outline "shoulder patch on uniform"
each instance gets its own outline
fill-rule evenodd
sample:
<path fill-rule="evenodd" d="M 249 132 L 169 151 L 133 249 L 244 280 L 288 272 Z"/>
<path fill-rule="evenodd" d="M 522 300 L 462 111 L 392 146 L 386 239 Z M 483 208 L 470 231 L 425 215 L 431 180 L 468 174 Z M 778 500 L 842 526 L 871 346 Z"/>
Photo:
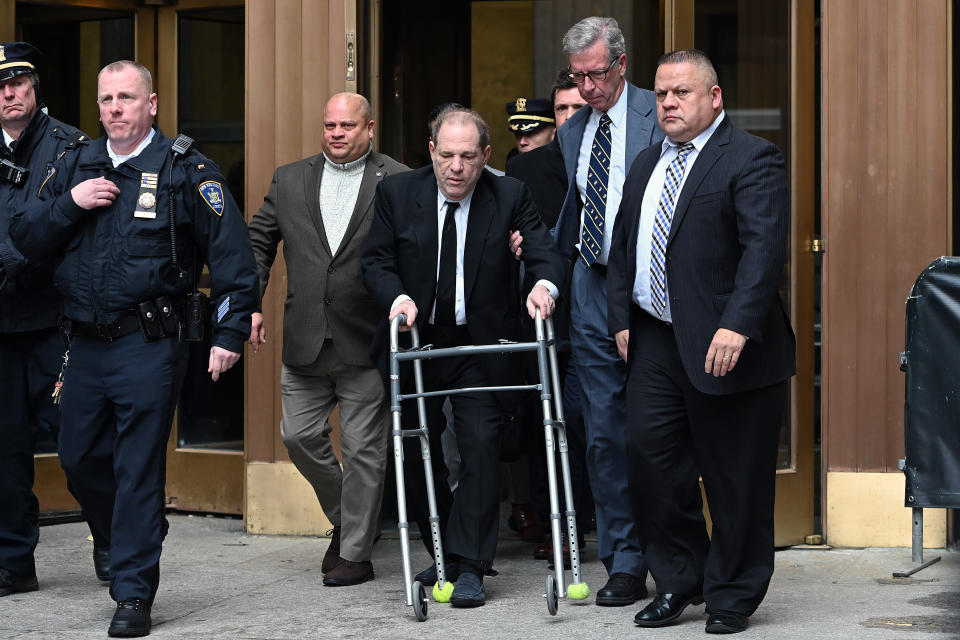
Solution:
<path fill-rule="evenodd" d="M 205 202 L 217 216 L 222 216 L 224 205 L 224 200 L 222 188 L 220 183 L 215 181 L 205 181 L 199 185 L 198 189 Z"/>
<path fill-rule="evenodd" d="M 224 318 L 229 311 L 230 307 L 230 297 L 226 296 L 221 302 L 218 307 L 217 314 L 217 320 L 218 324 L 222 322 Z"/>

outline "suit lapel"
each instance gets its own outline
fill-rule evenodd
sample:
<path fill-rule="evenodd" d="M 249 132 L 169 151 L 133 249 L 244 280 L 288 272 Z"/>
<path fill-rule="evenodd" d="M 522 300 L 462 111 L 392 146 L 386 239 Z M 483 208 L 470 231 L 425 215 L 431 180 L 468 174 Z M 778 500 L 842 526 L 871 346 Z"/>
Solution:
<path fill-rule="evenodd" d="M 424 307 L 424 312 L 432 308 L 436 293 L 438 258 L 438 217 L 437 202 L 438 186 L 434 175 L 431 170 L 415 198 L 415 211 L 411 222 L 417 237 L 417 245 L 423 253 L 419 262 L 427 272 L 421 274 L 422 282 L 429 282 L 430 286 L 424 290 L 429 292 L 429 298 Z"/>
<path fill-rule="evenodd" d="M 700 184 L 725 151 L 730 135 L 728 115 L 723 120 L 696 159 L 684 183 L 677 201 L 667 243 L 669 245 L 680 226 L 690 203 Z"/>
<path fill-rule="evenodd" d="M 303 184 L 305 201 L 309 215 L 317 231 L 322 248 L 328 255 L 332 255 L 323 223 L 319 203 L 320 188 L 324 163 L 324 156 L 320 154 L 308 160 L 304 167 Z"/>
<path fill-rule="evenodd" d="M 471 203 L 467 223 L 464 252 L 464 297 L 465 303 L 469 302 L 471 293 L 478 274 L 481 256 L 483 252 L 494 213 L 493 209 L 494 205 L 493 198 L 486 184 L 489 178 L 481 175 L 481 180 L 477 183 Z"/>
<path fill-rule="evenodd" d="M 355 207 L 337 251 L 338 254 L 348 244 L 350 239 L 357 231 L 370 210 L 375 194 L 376 187 L 384 172 L 383 163 L 375 154 L 371 153 L 366 163 Z"/>
<path fill-rule="evenodd" d="M 590 106 L 585 106 L 576 112 L 560 129 L 565 132 L 560 143 L 563 156 L 569 185 L 575 185 L 577 165 L 581 143 L 587 120 L 591 111 Z"/>
<path fill-rule="evenodd" d="M 628 82 L 626 89 L 628 93 L 628 110 L 626 140 L 626 153 L 624 171 L 625 176 L 629 171 L 631 166 L 638 154 L 649 146 L 653 131 L 652 109 L 643 103 L 641 91 Z"/>
<path fill-rule="evenodd" d="M 624 189 L 636 189 L 639 197 L 638 202 L 642 203 L 643 195 L 652 175 L 654 169 L 660 158 L 660 144 L 655 144 L 657 152 L 641 152 L 637 159 L 637 179 L 633 185 L 624 184 Z M 635 240 L 627 242 L 628 258 L 627 264 L 632 268 L 636 261 L 636 239 L 638 235 L 641 212 L 641 205 L 625 209 L 621 207 L 618 217 L 627 213 L 630 217 L 627 237 Z"/>

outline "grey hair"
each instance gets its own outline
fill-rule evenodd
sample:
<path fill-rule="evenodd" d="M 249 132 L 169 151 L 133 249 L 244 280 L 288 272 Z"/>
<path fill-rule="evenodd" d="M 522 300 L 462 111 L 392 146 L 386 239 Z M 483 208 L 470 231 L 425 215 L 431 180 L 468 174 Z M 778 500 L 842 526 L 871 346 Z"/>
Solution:
<path fill-rule="evenodd" d="M 583 19 L 571 27 L 564 35 L 562 41 L 562 49 L 564 54 L 568 56 L 580 53 L 602 39 L 608 50 L 610 61 L 616 59 L 626 52 L 625 40 L 618 23 L 614 18 L 605 16 L 594 16 Z"/>
<path fill-rule="evenodd" d="M 718 85 L 718 77 L 714 66 L 707 54 L 702 51 L 694 49 L 688 50 L 676 50 L 663 55 L 658 61 L 658 67 L 663 65 L 687 63 L 692 65 L 699 69 L 706 83 L 708 88 L 713 86 Z"/>
<path fill-rule="evenodd" d="M 479 113 L 471 109 L 464 107 L 448 107 L 440 111 L 433 123 L 433 127 L 431 133 L 432 140 L 436 143 L 438 134 L 442 125 L 448 122 L 459 124 L 471 123 L 475 125 L 479 134 L 479 146 L 481 150 L 486 148 L 489 144 L 490 135 L 488 126 Z"/>
<path fill-rule="evenodd" d="M 139 75 L 146 89 L 148 94 L 153 93 L 152 76 L 149 70 L 143 65 L 131 60 L 119 60 L 105 66 L 98 74 L 98 80 L 105 73 L 118 73 L 129 67 L 135 69 Z"/>

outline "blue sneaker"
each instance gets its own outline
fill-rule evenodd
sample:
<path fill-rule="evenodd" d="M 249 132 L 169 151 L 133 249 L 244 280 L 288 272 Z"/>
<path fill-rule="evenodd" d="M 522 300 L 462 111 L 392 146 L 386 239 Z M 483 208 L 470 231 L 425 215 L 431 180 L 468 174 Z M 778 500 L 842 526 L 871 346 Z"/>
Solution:
<path fill-rule="evenodd" d="M 451 606 L 465 608 L 482 606 L 485 602 L 485 591 L 481 577 L 473 573 L 464 571 L 460 575 L 454 587 L 454 590 L 450 600 Z"/>

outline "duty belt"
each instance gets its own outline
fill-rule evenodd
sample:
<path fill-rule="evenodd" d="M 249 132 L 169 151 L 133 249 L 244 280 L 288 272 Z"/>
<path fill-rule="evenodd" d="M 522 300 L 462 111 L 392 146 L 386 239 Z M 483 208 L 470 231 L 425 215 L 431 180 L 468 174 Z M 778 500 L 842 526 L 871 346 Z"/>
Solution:
<path fill-rule="evenodd" d="M 132 309 L 117 320 L 107 324 L 71 321 L 70 332 L 72 336 L 80 336 L 100 339 L 106 342 L 135 333 L 140 330 L 137 314 Z"/>

